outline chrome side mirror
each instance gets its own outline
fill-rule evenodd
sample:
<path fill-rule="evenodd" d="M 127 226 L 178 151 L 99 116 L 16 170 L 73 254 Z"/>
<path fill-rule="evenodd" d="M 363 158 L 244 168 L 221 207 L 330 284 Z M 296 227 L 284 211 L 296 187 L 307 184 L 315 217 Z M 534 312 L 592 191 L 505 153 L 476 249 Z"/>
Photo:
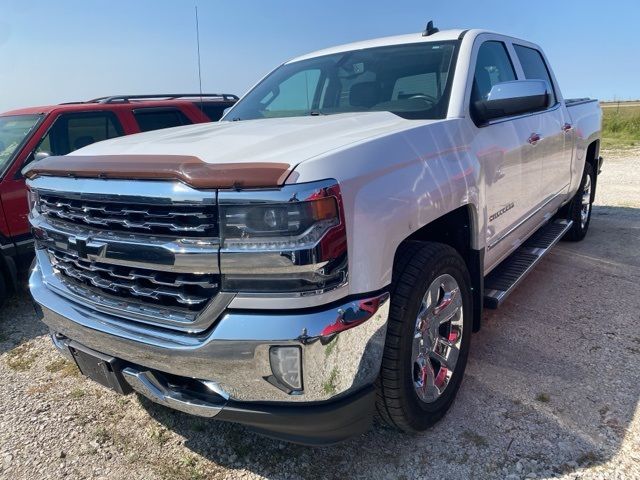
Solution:
<path fill-rule="evenodd" d="M 480 123 L 485 123 L 493 119 L 544 110 L 548 107 L 550 96 L 550 88 L 545 80 L 518 80 L 516 81 L 504 82 L 494 85 L 485 99 L 473 102 L 472 109 L 475 119 Z"/>

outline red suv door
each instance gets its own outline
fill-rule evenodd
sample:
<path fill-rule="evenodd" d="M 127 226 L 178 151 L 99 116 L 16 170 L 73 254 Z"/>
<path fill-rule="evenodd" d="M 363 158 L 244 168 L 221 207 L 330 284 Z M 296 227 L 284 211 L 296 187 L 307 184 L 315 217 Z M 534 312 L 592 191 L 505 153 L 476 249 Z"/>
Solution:
<path fill-rule="evenodd" d="M 44 152 L 53 155 L 64 155 L 95 142 L 124 135 L 123 127 L 114 112 L 107 111 L 98 111 L 94 112 L 61 113 L 46 130 L 38 135 L 44 134 L 36 144 L 30 143 L 16 160 L 17 165 L 13 168 L 11 177 L 4 180 L 2 184 L 2 199 L 11 236 L 15 239 L 23 237 L 28 237 L 30 229 L 28 223 L 28 204 L 24 179 L 20 172 L 25 165 L 32 161 L 37 153 Z"/>

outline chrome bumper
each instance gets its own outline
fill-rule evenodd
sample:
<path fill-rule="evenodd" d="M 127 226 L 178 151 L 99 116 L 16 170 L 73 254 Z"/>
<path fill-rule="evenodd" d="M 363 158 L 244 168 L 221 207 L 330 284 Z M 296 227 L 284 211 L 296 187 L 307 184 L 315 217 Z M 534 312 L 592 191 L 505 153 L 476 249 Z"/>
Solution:
<path fill-rule="evenodd" d="M 215 382 L 231 400 L 249 402 L 311 402 L 324 401 L 355 392 L 373 383 L 379 371 L 382 357 L 389 307 L 388 295 L 374 297 L 379 300 L 374 315 L 359 316 L 365 313 L 359 300 L 321 310 L 281 312 L 225 312 L 211 329 L 196 335 L 152 327 L 96 311 L 57 295 L 44 284 L 38 265 L 30 275 L 30 288 L 33 298 L 42 309 L 42 319 L 54 333 L 136 366 L 184 377 Z M 302 350 L 303 391 L 292 395 L 266 381 L 272 374 L 269 359 L 270 346 L 298 345 Z"/>

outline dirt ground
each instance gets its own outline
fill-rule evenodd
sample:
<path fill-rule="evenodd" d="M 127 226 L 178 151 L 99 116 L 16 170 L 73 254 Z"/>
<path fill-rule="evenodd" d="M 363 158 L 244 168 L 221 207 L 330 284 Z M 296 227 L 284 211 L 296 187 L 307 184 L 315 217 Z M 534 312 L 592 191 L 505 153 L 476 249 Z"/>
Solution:
<path fill-rule="evenodd" d="M 62 360 L 51 345 L 43 325 L 36 320 L 26 291 L 11 297 L 0 313 L 0 478 L 25 479 L 54 478 L 164 479 L 245 478 L 506 478 L 625 479 L 640 478 L 640 164 L 640 150 L 616 154 L 606 151 L 604 170 L 600 178 L 590 231 L 583 243 L 560 243 L 499 310 L 485 312 L 482 330 L 473 337 L 468 370 L 456 403 L 441 423 L 419 436 L 410 436 L 377 426 L 362 436 L 335 447 L 312 449 L 262 438 L 239 426 L 193 418 L 152 404 L 133 395 L 121 397 L 80 377 L 74 366 Z"/>

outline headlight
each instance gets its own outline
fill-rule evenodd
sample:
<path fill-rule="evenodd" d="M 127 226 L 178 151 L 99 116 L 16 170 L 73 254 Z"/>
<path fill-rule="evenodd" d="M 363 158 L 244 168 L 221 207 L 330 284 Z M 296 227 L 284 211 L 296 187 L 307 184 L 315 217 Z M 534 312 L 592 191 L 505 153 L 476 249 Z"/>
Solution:
<path fill-rule="evenodd" d="M 261 191 L 221 192 L 219 196 L 221 249 L 221 269 L 224 289 L 243 292 L 278 292 L 287 293 L 323 291 L 345 283 L 347 278 L 347 249 L 342 200 L 338 184 L 332 180 L 317 183 L 286 186 L 279 190 Z"/>
<path fill-rule="evenodd" d="M 281 248 L 298 248 L 315 244 L 327 230 L 339 224 L 340 218 L 336 199 L 332 196 L 309 201 L 260 205 L 232 205 L 221 207 L 224 244 L 227 249 L 258 249 L 265 250 Z"/>

